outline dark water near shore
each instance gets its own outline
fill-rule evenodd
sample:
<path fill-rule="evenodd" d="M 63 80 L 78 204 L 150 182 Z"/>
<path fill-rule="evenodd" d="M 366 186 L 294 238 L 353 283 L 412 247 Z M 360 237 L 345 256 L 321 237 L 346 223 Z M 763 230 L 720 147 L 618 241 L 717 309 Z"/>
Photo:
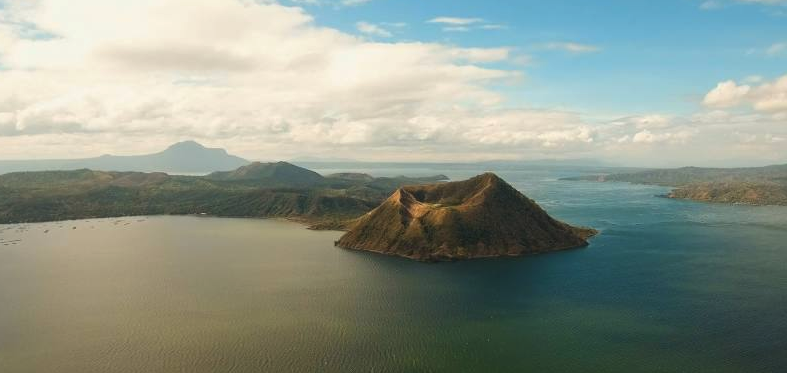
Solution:
<path fill-rule="evenodd" d="M 785 372 L 787 363 L 787 208 L 714 205 L 656 198 L 665 188 L 608 183 L 566 182 L 557 179 L 577 172 L 504 171 L 499 174 L 562 220 L 602 230 L 589 248 L 526 258 L 473 261 L 432 265 L 334 248 L 332 243 L 341 233 L 309 231 L 296 224 L 274 220 L 224 219 L 188 217 L 148 217 L 0 226 L 0 372 L 498 372 Z M 445 173 L 456 179 L 474 175 L 482 170 L 389 169 L 369 171 L 376 175 Z"/>

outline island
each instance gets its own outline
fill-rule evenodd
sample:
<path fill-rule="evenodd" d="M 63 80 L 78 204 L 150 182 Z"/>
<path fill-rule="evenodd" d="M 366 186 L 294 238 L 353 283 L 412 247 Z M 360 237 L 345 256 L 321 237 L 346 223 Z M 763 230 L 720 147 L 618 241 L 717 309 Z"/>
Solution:
<path fill-rule="evenodd" d="M 658 169 L 627 173 L 619 173 L 573 177 L 563 180 L 580 180 L 604 182 L 628 182 L 632 183 L 673 187 L 675 188 L 663 197 L 718 203 L 761 205 L 776 205 L 787 206 L 787 165 L 774 165 L 763 167 L 727 168 L 712 168 L 686 167 L 674 169 Z"/>
<path fill-rule="evenodd" d="M 493 173 L 486 173 L 464 181 L 400 187 L 379 206 L 351 224 L 348 232 L 337 241 L 336 245 L 342 248 L 367 251 L 404 257 L 421 261 L 436 261 L 535 254 L 588 246 L 587 239 L 597 233 L 594 229 L 574 227 L 554 219 L 534 202 Z"/>

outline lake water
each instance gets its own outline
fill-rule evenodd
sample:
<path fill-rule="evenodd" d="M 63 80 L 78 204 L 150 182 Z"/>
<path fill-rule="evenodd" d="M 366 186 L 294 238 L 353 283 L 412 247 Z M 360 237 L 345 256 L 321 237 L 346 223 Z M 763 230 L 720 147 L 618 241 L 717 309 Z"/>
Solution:
<path fill-rule="evenodd" d="M 557 181 L 558 177 L 578 174 L 570 171 L 503 171 L 499 174 L 562 220 L 602 230 L 588 248 L 532 257 L 431 264 L 334 248 L 332 243 L 342 233 L 310 231 L 297 224 L 275 220 L 227 219 L 190 217 L 147 217 L 0 226 L 0 372 L 639 372 L 787 372 L 787 208 L 714 205 L 657 198 L 665 188 L 624 184 Z M 483 170 L 383 169 L 369 171 L 376 175 L 445 173 L 455 179 L 471 176 Z"/>

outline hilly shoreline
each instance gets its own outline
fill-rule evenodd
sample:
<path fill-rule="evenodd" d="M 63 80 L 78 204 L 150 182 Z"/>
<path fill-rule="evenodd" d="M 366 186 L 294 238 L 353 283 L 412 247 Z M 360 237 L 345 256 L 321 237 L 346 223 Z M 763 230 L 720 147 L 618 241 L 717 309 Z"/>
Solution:
<path fill-rule="evenodd" d="M 202 176 L 171 175 L 160 172 L 149 173 L 82 170 L 62 171 L 20 172 L 0 175 L 0 224 L 37 222 L 112 217 L 152 215 L 205 215 L 229 217 L 278 217 L 299 221 L 318 229 L 335 229 L 344 227 L 346 221 L 357 217 L 374 208 L 398 187 L 411 184 L 428 183 L 448 179 L 444 175 L 416 178 L 404 177 L 361 179 L 339 175 L 325 177 L 315 172 L 285 162 L 265 163 L 256 162 L 229 172 L 220 172 Z"/>
<path fill-rule="evenodd" d="M 638 184 L 666 186 L 674 188 L 663 197 L 678 199 L 685 199 L 703 202 L 734 204 L 787 206 L 787 165 L 774 165 L 763 167 L 733 168 L 711 168 L 689 167 L 674 169 L 663 169 L 626 173 L 601 174 L 567 178 L 563 180 L 606 182 L 626 182 Z"/>

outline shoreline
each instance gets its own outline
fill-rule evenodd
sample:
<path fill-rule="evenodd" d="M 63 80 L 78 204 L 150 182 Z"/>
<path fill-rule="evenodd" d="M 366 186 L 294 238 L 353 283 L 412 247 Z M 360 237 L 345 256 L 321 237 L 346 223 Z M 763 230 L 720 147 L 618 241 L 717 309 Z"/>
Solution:
<path fill-rule="evenodd" d="M 334 229 L 323 229 L 313 228 L 314 224 L 320 223 L 310 221 L 307 219 L 303 219 L 291 217 L 271 217 L 249 216 L 232 216 L 205 214 L 157 214 L 149 215 L 131 215 L 113 216 L 95 217 L 73 218 L 57 220 L 25 221 L 27 222 L 6 222 L 0 223 L 0 226 L 16 226 L 23 225 L 44 224 L 74 222 L 82 222 L 96 220 L 131 219 L 165 217 L 184 217 L 207 218 L 230 219 L 276 220 L 284 221 L 304 226 L 306 229 L 318 231 L 334 231 L 341 232 L 344 230 Z"/>

